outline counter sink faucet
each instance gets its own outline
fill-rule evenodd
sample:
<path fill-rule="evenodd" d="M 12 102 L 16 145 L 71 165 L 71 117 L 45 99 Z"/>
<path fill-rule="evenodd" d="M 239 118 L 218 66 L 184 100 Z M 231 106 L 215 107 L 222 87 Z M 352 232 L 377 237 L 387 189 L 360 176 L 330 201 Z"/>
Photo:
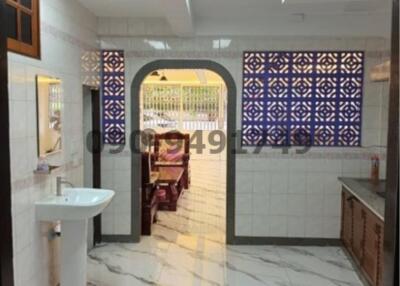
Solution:
<path fill-rule="evenodd" d="M 56 195 L 58 196 L 62 196 L 62 191 L 61 187 L 63 184 L 68 185 L 73 188 L 74 188 L 74 185 L 71 183 L 67 181 L 63 178 L 61 177 L 57 177 L 56 180 L 57 184 L 56 189 Z"/>

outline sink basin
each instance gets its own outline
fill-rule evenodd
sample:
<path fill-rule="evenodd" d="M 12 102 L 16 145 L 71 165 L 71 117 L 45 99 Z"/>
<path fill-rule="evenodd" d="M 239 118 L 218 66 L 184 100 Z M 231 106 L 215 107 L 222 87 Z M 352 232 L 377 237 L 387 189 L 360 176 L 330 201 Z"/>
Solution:
<path fill-rule="evenodd" d="M 63 190 L 63 196 L 52 195 L 42 199 L 36 203 L 36 215 L 38 220 L 45 221 L 61 221 L 61 233 L 60 286 L 87 286 L 86 278 L 87 262 L 87 233 L 88 219 L 97 215 L 105 209 L 114 197 L 115 192 L 110 190 L 81 188 L 67 188 Z"/>
<path fill-rule="evenodd" d="M 101 189 L 77 188 L 65 188 L 63 191 L 63 196 L 52 195 L 44 198 L 37 202 L 36 203 L 36 214 L 38 219 L 44 221 L 51 221 L 62 220 L 60 221 L 83 220 L 88 219 L 97 215 L 105 209 L 114 197 L 115 193 L 114 191 Z"/>

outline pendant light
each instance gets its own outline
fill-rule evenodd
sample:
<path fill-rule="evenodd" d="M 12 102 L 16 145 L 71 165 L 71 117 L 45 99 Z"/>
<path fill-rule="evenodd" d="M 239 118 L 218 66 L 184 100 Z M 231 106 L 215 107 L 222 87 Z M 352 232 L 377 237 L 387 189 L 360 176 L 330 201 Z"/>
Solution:
<path fill-rule="evenodd" d="M 157 71 L 153 71 L 151 74 L 151 76 L 155 77 L 159 77 L 160 75 L 158 71 L 156 70 Z"/>
<path fill-rule="evenodd" d="M 163 73 L 161 74 L 163 74 L 161 78 L 160 77 L 160 81 L 168 81 L 168 79 L 165 75 L 164 70 Z"/>

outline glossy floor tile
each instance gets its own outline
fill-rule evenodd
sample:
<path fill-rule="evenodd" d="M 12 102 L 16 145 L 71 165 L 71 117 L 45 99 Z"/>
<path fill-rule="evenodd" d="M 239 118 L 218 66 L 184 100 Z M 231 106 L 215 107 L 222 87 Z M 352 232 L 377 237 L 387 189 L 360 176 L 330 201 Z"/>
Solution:
<path fill-rule="evenodd" d="M 177 212 L 160 212 L 159 221 L 154 227 L 154 234 L 150 237 L 144 237 L 139 244 L 107 244 L 96 248 L 89 253 L 88 264 L 88 278 L 91 286 L 125 286 L 148 285 L 172 286 L 209 285 L 256 286 L 260 285 L 277 286 L 355 286 L 362 285 L 349 261 L 341 249 L 336 247 L 289 247 L 267 246 L 225 246 L 225 177 L 226 167 L 224 161 L 214 160 L 210 161 L 192 160 L 192 184 L 190 190 L 185 191 L 180 201 Z"/>

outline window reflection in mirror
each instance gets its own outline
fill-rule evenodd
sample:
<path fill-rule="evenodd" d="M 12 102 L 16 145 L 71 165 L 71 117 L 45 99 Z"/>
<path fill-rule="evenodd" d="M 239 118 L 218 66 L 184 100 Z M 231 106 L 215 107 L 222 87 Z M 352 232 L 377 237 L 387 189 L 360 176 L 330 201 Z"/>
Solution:
<path fill-rule="evenodd" d="M 36 80 L 37 88 L 37 113 L 38 135 L 38 157 L 44 157 L 50 154 L 60 152 L 62 148 L 62 127 L 61 114 L 63 106 L 62 101 L 62 93 L 61 80 L 52 77 L 42 76 L 37 76 Z"/>

